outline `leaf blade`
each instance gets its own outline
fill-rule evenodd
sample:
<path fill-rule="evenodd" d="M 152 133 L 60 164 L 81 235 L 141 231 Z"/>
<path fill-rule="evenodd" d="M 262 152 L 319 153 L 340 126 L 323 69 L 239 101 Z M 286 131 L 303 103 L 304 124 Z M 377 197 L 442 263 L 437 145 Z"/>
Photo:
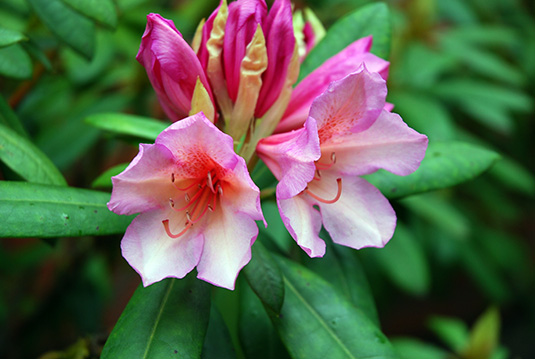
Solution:
<path fill-rule="evenodd" d="M 139 137 L 145 139 L 154 141 L 158 134 L 170 125 L 169 123 L 165 123 L 154 119 L 138 116 L 119 113 L 100 113 L 86 117 L 86 123 L 98 128 L 119 134 L 122 134 Z"/>

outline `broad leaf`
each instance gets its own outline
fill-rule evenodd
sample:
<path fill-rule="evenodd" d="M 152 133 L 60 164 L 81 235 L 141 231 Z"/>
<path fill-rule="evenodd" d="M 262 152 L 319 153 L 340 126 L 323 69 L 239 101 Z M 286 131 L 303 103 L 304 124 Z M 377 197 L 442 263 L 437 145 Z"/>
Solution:
<path fill-rule="evenodd" d="M 4 162 L 7 166 L 23 178 L 30 182 L 35 183 L 57 185 L 61 186 L 67 184 L 62 175 L 47 156 L 31 142 L 4 125 L 0 124 L 0 160 Z"/>
<path fill-rule="evenodd" d="M 0 181 L 0 217 L 2 221 L 0 228 L 0 237 L 34 237 L 47 238 L 92 235 L 122 234 L 131 221 L 133 216 L 119 216 L 109 211 L 106 205 L 110 198 L 110 194 L 91 190 L 18 182 Z"/>
<path fill-rule="evenodd" d="M 430 142 L 425 157 L 417 171 L 407 176 L 397 176 L 382 170 L 364 177 L 370 182 L 380 189 L 383 194 L 390 199 L 402 197 L 419 193 L 453 186 L 477 177 L 492 166 L 499 157 L 498 153 L 471 144 L 459 142 Z"/>
<path fill-rule="evenodd" d="M 25 130 L 17 116 L 6 101 L 3 96 L 0 95 L 0 123 L 16 131 L 20 135 L 27 137 L 27 134 Z"/>
<path fill-rule="evenodd" d="M 439 338 L 439 339 L 451 349 L 456 352 L 460 352 L 465 347 L 468 342 L 469 332 L 467 327 L 464 322 L 456 318 L 440 317 L 437 316 L 430 319 L 428 326 Z"/>
<path fill-rule="evenodd" d="M 328 240 L 326 254 L 320 260 L 303 255 L 305 265 L 319 275 L 325 280 L 332 284 L 335 289 L 355 306 L 367 315 L 370 320 L 379 328 L 379 322 L 378 315 L 366 275 L 354 249 L 333 244 Z M 325 238 L 323 233 L 321 238 Z M 329 236 L 326 232 L 325 236 Z"/>
<path fill-rule="evenodd" d="M 9 46 L 3 47 L 0 48 L 0 75 L 2 75 L 18 79 L 26 79 L 30 77 L 32 73 L 32 63 L 30 57 L 23 49 L 20 44 L 15 43 Z"/>
<path fill-rule="evenodd" d="M 88 17 L 97 21 L 102 24 L 107 26 L 111 28 L 115 28 L 117 24 L 117 15 L 115 5 L 113 0 L 63 0 L 63 2 L 70 6 L 82 14 Z"/>
<path fill-rule="evenodd" d="M 27 40 L 26 36 L 22 33 L 18 31 L 8 29 L 0 27 L 0 47 L 2 47 L 10 45 L 18 42 Z"/>
<path fill-rule="evenodd" d="M 385 336 L 368 318 L 365 314 L 340 295 L 331 285 L 307 269 L 291 261 L 281 258 L 276 258 L 283 272 L 285 285 L 285 300 L 280 316 L 271 312 L 271 318 L 277 329 L 282 340 L 293 358 L 329 358 L 333 359 L 342 358 L 398 358 Z"/>
<path fill-rule="evenodd" d="M 300 81 L 329 58 L 336 54 L 355 41 L 366 36 L 373 35 L 373 45 L 371 52 L 382 58 L 387 58 L 390 50 L 391 33 L 390 14 L 387 6 L 382 3 L 375 3 L 363 7 L 336 22 L 327 32 L 325 36 L 311 51 L 307 56 L 301 66 L 298 82 Z"/>
<path fill-rule="evenodd" d="M 154 141 L 158 134 L 167 128 L 171 124 L 168 123 L 149 118 L 138 116 L 119 113 L 101 113 L 99 114 L 92 115 L 86 118 L 87 123 L 98 128 L 113 132 L 119 134 L 134 136 L 149 140 Z"/>
<path fill-rule="evenodd" d="M 230 359 L 236 358 L 236 352 L 233 346 L 229 330 L 224 321 L 219 311 L 213 303 L 210 309 L 210 316 L 205 338 L 204 340 L 201 358 L 206 359 L 216 358 L 221 359 Z"/>
<path fill-rule="evenodd" d="M 130 300 L 105 344 L 102 354 L 103 359 L 137 358 L 141 359 L 156 358 L 200 358 L 204 338 L 206 333 L 210 311 L 210 286 L 190 273 L 185 279 L 168 278 L 147 287 L 139 287 Z"/>
<path fill-rule="evenodd" d="M 452 359 L 451 353 L 450 353 L 440 348 L 417 339 L 407 338 L 396 338 L 391 341 L 394 347 L 400 355 L 402 359 Z"/>
<path fill-rule="evenodd" d="M 257 240 L 252 248 L 252 259 L 244 269 L 244 273 L 249 284 L 253 290 L 262 301 L 266 305 L 275 313 L 280 313 L 284 299 L 284 285 L 280 269 L 267 249 Z"/>
<path fill-rule="evenodd" d="M 93 56 L 95 41 L 95 27 L 93 22 L 68 6 L 61 0 L 28 0 L 41 20 L 59 39 L 78 52 L 88 58 Z"/>

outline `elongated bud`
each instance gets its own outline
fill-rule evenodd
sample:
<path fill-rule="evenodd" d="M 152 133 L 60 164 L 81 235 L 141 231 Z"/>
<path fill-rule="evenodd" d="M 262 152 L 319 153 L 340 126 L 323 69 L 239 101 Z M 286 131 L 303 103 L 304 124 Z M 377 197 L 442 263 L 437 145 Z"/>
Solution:
<path fill-rule="evenodd" d="M 212 87 L 213 92 L 222 114 L 225 119 L 230 117 L 232 109 L 232 102 L 229 96 L 223 70 L 223 64 L 222 53 L 224 42 L 225 28 L 228 16 L 228 8 L 226 0 L 222 0 L 217 14 L 213 23 L 213 27 L 208 40 L 206 44 L 208 53 L 208 60 L 206 72 Z"/>
<path fill-rule="evenodd" d="M 267 68 L 268 64 L 268 60 L 264 34 L 259 23 L 251 41 L 246 48 L 246 53 L 241 63 L 240 70 L 240 78 L 238 94 L 229 123 L 227 125 L 227 131 L 235 140 L 239 140 L 248 130 L 254 115 L 255 109 L 262 84 L 262 75 Z"/>
<path fill-rule="evenodd" d="M 198 113 L 203 112 L 208 119 L 213 123 L 215 122 L 215 109 L 211 99 L 208 92 L 200 80 L 198 77 L 193 94 L 191 102 L 191 109 L 189 114 L 190 116 Z"/>

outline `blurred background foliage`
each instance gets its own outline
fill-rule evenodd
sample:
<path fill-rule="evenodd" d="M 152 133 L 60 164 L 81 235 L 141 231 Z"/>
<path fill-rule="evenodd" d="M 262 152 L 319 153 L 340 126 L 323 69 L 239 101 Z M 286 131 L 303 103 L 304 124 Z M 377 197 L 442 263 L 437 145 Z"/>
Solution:
<path fill-rule="evenodd" d="M 330 246 L 327 254 L 349 257 L 351 265 L 363 267 L 371 287 L 379 323 L 404 358 L 534 358 L 535 310 L 534 258 L 535 248 L 535 110 L 535 5 L 527 0 L 389 0 L 393 21 L 389 100 L 409 125 L 433 140 L 463 140 L 500 152 L 501 158 L 485 175 L 459 186 L 393 201 L 399 219 L 395 236 L 385 249 L 365 249 L 357 252 Z M 0 123 L 10 125 L 16 113 L 24 125 L 16 131 L 34 142 L 62 172 L 70 186 L 89 188 L 99 175 L 115 165 L 130 161 L 137 152 L 137 140 L 104 133 L 84 122 L 89 115 L 102 112 L 122 112 L 164 119 L 143 67 L 134 61 L 149 12 L 157 12 L 173 20 L 186 39 L 191 39 L 198 21 L 218 5 L 216 1 L 81 0 L 3 0 L 0 5 Z M 0 358 L 95 358 L 140 280 L 120 255 L 120 235 L 44 241 L 36 239 L 1 239 L 0 244 Z M 254 352 L 255 345 L 243 337 L 244 331 L 251 330 L 238 314 L 236 293 L 215 289 L 214 300 L 227 326 L 239 356 Z M 275 225 L 264 235 L 266 244 L 293 256 L 329 281 L 338 281 L 336 271 L 325 262 L 303 258 L 283 227 Z M 296 2 L 296 7 L 310 6 L 327 28 L 336 20 L 371 0 L 311 0 Z M 251 301 L 247 301 L 248 289 L 242 289 L 242 309 L 259 323 L 263 323 Z M 2 179 L 17 180 L 17 175 L 2 164 L 0 168 Z M 269 222 L 277 219 L 276 207 L 268 203 L 264 209 Z M 276 336 L 264 339 L 284 353 Z"/>

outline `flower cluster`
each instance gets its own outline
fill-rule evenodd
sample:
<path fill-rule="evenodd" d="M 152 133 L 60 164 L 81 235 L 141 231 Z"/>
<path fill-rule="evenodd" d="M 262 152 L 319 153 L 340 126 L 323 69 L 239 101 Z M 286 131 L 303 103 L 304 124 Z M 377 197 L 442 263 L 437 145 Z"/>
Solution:
<path fill-rule="evenodd" d="M 269 11 L 264 0 L 239 0 L 228 4 L 224 0 L 206 21 L 201 22 L 190 47 L 172 22 L 156 14 L 150 14 L 137 59 L 144 66 L 166 114 L 174 123 L 160 134 L 153 145 L 140 145 L 140 152 L 126 170 L 113 178 L 113 191 L 109 209 L 120 214 L 139 213 L 127 230 L 122 242 L 123 255 L 142 277 L 145 286 L 167 277 L 182 278 L 196 266 L 199 278 L 232 290 L 239 271 L 251 258 L 250 248 L 258 234 L 257 221 L 264 221 L 260 206 L 260 192 L 248 173 L 260 157 L 277 179 L 276 198 L 281 217 L 290 234 L 310 257 L 324 256 L 325 245 L 319 234 L 322 224 L 336 243 L 354 248 L 384 246 L 394 233 L 396 216 L 388 201 L 376 188 L 360 177 L 382 168 L 399 175 L 407 175 L 418 168 L 427 147 L 427 138 L 408 127 L 385 100 L 389 63 L 370 53 L 372 37 L 360 39 L 329 59 L 294 87 L 302 59 L 318 39 L 310 25 L 294 30 L 290 0 L 276 0 Z"/>

